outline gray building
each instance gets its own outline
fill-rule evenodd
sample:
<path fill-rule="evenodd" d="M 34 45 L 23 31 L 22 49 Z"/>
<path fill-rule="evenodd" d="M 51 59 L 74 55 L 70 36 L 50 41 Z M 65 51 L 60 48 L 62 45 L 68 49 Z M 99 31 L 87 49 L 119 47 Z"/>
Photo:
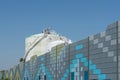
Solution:
<path fill-rule="evenodd" d="M 8 71 L 8 74 L 9 80 L 120 80 L 120 23 L 118 20 L 117 22 L 110 24 L 105 31 L 91 36 L 89 36 L 86 38 L 68 45 L 64 44 L 58 45 L 57 46 L 52 48 L 51 52 L 49 52 L 40 56 L 31 58 L 30 60 L 24 63 L 22 63 L 22 62 L 15 67 Z"/>

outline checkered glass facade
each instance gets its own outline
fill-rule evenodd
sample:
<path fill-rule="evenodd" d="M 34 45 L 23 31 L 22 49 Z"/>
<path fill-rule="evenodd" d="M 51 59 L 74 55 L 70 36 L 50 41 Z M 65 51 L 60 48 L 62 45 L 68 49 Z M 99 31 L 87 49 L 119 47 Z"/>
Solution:
<path fill-rule="evenodd" d="M 68 45 L 64 44 L 59 45 L 53 48 L 51 52 L 45 54 L 38 57 L 35 57 L 29 61 L 25 63 L 21 63 L 14 67 L 9 70 L 6 76 L 8 75 L 9 80 L 120 80 L 120 21 L 119 23 L 118 21 L 114 23 L 109 25 L 105 31 L 88 37 L 79 41 L 73 43 Z"/>

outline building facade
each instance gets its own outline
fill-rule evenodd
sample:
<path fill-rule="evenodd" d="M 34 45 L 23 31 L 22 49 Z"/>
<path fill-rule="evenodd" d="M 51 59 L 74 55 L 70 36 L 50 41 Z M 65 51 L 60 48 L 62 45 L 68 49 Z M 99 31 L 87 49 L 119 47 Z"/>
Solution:
<path fill-rule="evenodd" d="M 79 41 L 72 43 L 68 45 L 64 44 L 65 43 L 53 47 L 51 51 L 45 54 L 41 55 L 37 57 L 32 58 L 28 61 L 24 63 L 25 62 L 22 62 L 16 66 L 10 69 L 6 75 L 7 76 L 9 80 L 120 80 L 120 22 L 118 21 L 114 23 L 109 25 L 108 25 L 107 29 L 103 32 L 93 35 Z"/>

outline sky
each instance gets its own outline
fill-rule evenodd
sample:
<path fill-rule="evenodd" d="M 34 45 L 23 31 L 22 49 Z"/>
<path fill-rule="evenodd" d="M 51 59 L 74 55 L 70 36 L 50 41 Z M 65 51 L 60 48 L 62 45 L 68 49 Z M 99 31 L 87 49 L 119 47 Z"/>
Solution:
<path fill-rule="evenodd" d="M 120 20 L 120 0 L 0 0 L 0 70 L 7 69 L 8 69 L 19 63 L 19 59 L 24 56 L 25 52 L 25 38 L 30 36 L 34 34 L 41 33 L 42 30 L 48 27 L 50 27 L 58 33 L 72 40 L 73 42 L 78 41 L 87 37 L 94 34 L 104 31 L 107 27 L 107 25 L 108 25 L 118 20 Z"/>

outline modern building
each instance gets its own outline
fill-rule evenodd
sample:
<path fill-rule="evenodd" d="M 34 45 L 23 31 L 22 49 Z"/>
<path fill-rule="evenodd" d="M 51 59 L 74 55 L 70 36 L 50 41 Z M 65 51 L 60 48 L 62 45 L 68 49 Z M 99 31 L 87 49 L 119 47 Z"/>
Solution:
<path fill-rule="evenodd" d="M 53 33 L 47 29 L 41 34 L 34 35 L 26 39 L 26 53 L 24 57 L 25 58 L 25 62 L 21 62 L 17 65 L 9 70 L 8 71 L 8 76 L 9 80 L 120 80 L 120 22 L 118 21 L 109 25 L 108 25 L 106 30 L 102 32 L 88 37 L 79 41 L 71 43 L 71 40 L 67 39 L 66 37 L 60 36 L 57 34 Z"/>

